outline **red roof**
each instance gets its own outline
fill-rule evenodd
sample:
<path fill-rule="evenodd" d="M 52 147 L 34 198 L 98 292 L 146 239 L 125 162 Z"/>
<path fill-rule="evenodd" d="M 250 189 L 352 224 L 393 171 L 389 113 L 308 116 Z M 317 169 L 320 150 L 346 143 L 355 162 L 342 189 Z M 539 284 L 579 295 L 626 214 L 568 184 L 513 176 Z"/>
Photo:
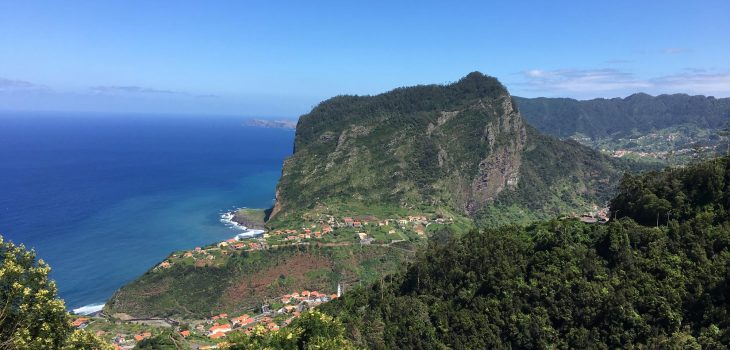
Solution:
<path fill-rule="evenodd" d="M 145 332 L 143 333 L 134 335 L 134 339 L 137 341 L 140 341 L 147 338 L 151 337 L 151 333 L 149 332 Z"/>
<path fill-rule="evenodd" d="M 79 318 L 78 318 L 72 322 L 72 326 L 74 327 L 78 327 L 87 322 L 89 319 L 85 317 L 81 317 Z"/>
<path fill-rule="evenodd" d="M 212 326 L 209 330 L 211 333 L 222 332 L 226 332 L 231 330 L 231 328 L 230 324 L 225 324 L 221 325 L 216 325 Z"/>
<path fill-rule="evenodd" d="M 253 319 L 249 317 L 250 316 L 246 314 L 235 318 L 231 319 L 231 322 L 237 323 L 243 325 L 250 323 L 251 323 L 254 321 Z"/>
<path fill-rule="evenodd" d="M 214 339 L 216 339 L 221 338 L 226 336 L 226 334 L 221 332 L 219 333 L 214 333 L 209 336 L 209 338 Z"/>

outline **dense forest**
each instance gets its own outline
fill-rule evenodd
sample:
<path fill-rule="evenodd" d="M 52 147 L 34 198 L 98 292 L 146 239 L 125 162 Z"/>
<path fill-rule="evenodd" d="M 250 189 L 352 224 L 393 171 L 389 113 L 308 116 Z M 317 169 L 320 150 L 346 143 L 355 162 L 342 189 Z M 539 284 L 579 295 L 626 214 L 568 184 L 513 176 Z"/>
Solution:
<path fill-rule="evenodd" d="M 401 272 L 384 278 L 366 288 L 356 287 L 346 292 L 345 297 L 325 305 L 322 311 L 339 317 L 345 324 L 348 336 L 357 345 L 373 349 L 510 348 L 526 349 L 615 348 L 725 349 L 730 343 L 730 225 L 725 209 L 730 198 L 730 158 L 722 158 L 683 168 L 625 177 L 610 209 L 617 218 L 604 225 L 582 223 L 572 220 L 553 220 L 524 227 L 512 226 L 485 230 L 443 240 L 434 240 Z"/>
<path fill-rule="evenodd" d="M 567 98 L 530 98 L 514 97 L 515 101 L 523 117 L 531 124 L 544 133 L 563 138 L 579 134 L 593 138 L 626 136 L 636 131 L 643 134 L 659 129 L 686 124 L 691 124 L 701 128 L 718 129 L 724 127 L 730 119 L 730 98 L 719 98 L 681 94 L 651 96 L 647 94 L 639 93 L 623 98 L 583 100 L 583 101 Z"/>

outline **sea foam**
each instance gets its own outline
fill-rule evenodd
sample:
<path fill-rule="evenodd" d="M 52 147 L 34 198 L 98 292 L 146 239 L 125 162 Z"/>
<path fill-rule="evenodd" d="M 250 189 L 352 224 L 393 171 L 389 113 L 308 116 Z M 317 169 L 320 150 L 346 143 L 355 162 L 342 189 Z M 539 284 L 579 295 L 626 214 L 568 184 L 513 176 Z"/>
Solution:
<path fill-rule="evenodd" d="M 89 315 L 95 313 L 96 313 L 102 310 L 105 304 L 101 303 L 102 304 L 92 304 L 80 307 L 72 310 L 74 314 L 85 315 Z"/>

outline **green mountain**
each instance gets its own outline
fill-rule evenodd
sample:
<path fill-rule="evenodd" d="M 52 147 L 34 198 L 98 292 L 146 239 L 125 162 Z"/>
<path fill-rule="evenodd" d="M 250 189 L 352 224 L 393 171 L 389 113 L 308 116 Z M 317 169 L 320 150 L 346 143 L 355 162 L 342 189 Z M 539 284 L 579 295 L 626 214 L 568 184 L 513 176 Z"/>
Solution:
<path fill-rule="evenodd" d="M 672 169 L 624 179 L 610 209 L 620 218 L 603 225 L 582 223 L 572 220 L 542 222 L 521 228 L 513 226 L 476 232 L 452 239 L 443 245 L 433 243 L 401 272 L 384 278 L 367 288 L 353 287 L 342 298 L 324 305 L 322 311 L 339 317 L 347 326 L 348 335 L 357 345 L 373 349 L 444 349 L 448 348 L 509 349 L 606 349 L 623 348 L 646 349 L 727 349 L 730 344 L 730 219 L 726 211 L 730 202 L 730 158 L 723 158 L 680 169 Z"/>
<path fill-rule="evenodd" d="M 567 98 L 528 98 L 514 97 L 522 115 L 528 122 L 542 132 L 562 138 L 570 137 L 579 134 L 595 139 L 610 136 L 629 136 L 636 132 L 645 134 L 656 130 L 689 124 L 706 129 L 717 129 L 725 127 L 730 119 L 730 98 L 719 98 L 681 94 L 652 96 L 644 93 L 638 93 L 624 98 L 578 100 Z"/>
<path fill-rule="evenodd" d="M 645 94 L 635 94 L 625 98 L 599 99 L 580 101 L 567 98 L 514 98 L 524 118 L 542 132 L 560 138 L 570 138 L 590 147 L 601 150 L 614 156 L 648 160 L 660 160 L 673 164 L 686 163 L 692 160 L 705 158 L 709 155 L 725 153 L 729 149 L 727 137 L 722 131 L 730 120 L 730 98 L 719 98 L 681 94 L 653 96 Z"/>
<path fill-rule="evenodd" d="M 400 88 L 375 96 L 339 96 L 323 102 L 298 120 L 293 156 L 285 162 L 277 192 L 277 200 L 269 225 L 280 228 L 301 221 L 311 209 L 327 207 L 343 215 L 441 210 L 470 217 L 486 223 L 524 222 L 566 213 L 581 213 L 591 210 L 594 204 L 601 206 L 609 199 L 613 188 L 628 163 L 619 163 L 575 142 L 565 142 L 543 135 L 525 123 L 507 90 L 494 78 L 475 72 L 450 85 L 430 85 Z"/>

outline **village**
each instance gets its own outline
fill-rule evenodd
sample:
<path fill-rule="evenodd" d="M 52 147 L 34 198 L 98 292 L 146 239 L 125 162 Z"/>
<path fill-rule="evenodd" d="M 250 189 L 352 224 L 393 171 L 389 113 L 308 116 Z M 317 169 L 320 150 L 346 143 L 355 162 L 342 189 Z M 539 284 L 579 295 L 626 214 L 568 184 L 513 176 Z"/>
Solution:
<path fill-rule="evenodd" d="M 176 264 L 191 265 L 199 267 L 222 265 L 231 254 L 268 249 L 276 249 L 284 246 L 299 245 L 319 245 L 323 246 L 334 245 L 342 246 L 355 244 L 388 246 L 394 243 L 406 241 L 418 241 L 426 238 L 433 229 L 454 223 L 453 218 L 422 215 L 410 215 L 402 217 L 379 219 L 371 216 L 359 217 L 345 217 L 337 218 L 332 215 L 321 215 L 311 222 L 303 224 L 296 228 L 283 228 L 266 231 L 255 237 L 245 238 L 235 237 L 204 247 L 196 247 L 192 250 L 176 252 L 156 266 L 154 270 L 167 269 Z"/>
<path fill-rule="evenodd" d="M 453 218 L 434 215 L 412 215 L 383 219 L 370 216 L 358 217 L 336 217 L 332 215 L 320 215 L 314 220 L 297 228 L 283 228 L 266 231 L 257 237 L 243 238 L 238 236 L 211 245 L 173 253 L 155 267 L 153 272 L 187 264 L 199 267 L 221 265 L 233 254 L 298 245 L 376 245 L 389 246 L 394 243 L 406 241 L 420 241 L 426 239 L 430 231 L 437 227 L 454 223 Z M 275 331 L 289 324 L 303 312 L 340 296 L 343 288 L 338 284 L 336 292 L 326 293 L 314 290 L 295 291 L 270 299 L 257 313 L 251 312 L 235 315 L 220 313 L 201 320 L 144 319 L 114 320 L 104 317 L 79 316 L 74 319 L 72 325 L 80 329 L 87 328 L 100 337 L 107 340 L 117 349 L 133 349 L 138 343 L 163 331 L 173 329 L 195 349 L 217 349 L 225 346 L 226 337 L 233 332 L 242 332 L 246 334 Z"/>
<path fill-rule="evenodd" d="M 321 304 L 337 298 L 341 295 L 343 289 L 339 286 L 336 294 L 328 294 L 309 290 L 295 291 L 281 296 L 269 305 L 264 305 L 260 313 L 256 314 L 245 313 L 237 316 L 221 313 L 202 320 L 188 320 L 184 321 L 160 320 L 155 325 L 152 320 L 130 320 L 121 322 L 117 321 L 113 323 L 109 320 L 99 317 L 79 316 L 72 321 L 72 326 L 78 329 L 90 328 L 98 336 L 109 341 L 117 349 L 133 349 L 139 342 L 167 329 L 172 329 L 189 342 L 194 349 L 216 349 L 224 346 L 226 336 L 233 332 L 242 332 L 248 335 L 253 332 L 264 333 L 277 330 L 288 325 L 303 312 L 316 307 Z"/>

